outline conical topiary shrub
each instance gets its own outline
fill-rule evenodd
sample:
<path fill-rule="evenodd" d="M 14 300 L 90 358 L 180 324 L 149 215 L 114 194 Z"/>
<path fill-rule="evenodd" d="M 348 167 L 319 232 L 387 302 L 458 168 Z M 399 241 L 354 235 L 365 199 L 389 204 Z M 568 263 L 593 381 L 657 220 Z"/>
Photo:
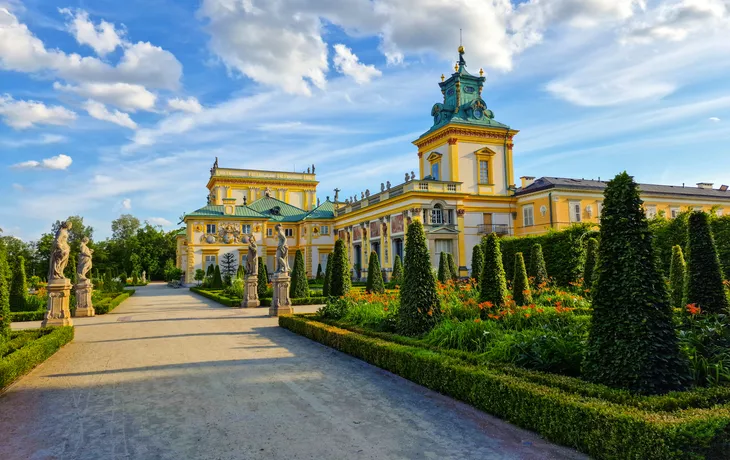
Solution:
<path fill-rule="evenodd" d="M 672 256 L 670 268 L 670 303 L 673 308 L 683 308 L 685 304 L 683 303 L 684 295 L 686 271 L 686 265 L 681 247 L 682 246 L 676 245 L 672 249 Z"/>
<path fill-rule="evenodd" d="M 455 281 L 459 279 L 459 275 L 453 256 L 453 254 L 449 253 L 447 253 L 447 258 L 451 279 Z"/>
<path fill-rule="evenodd" d="M 503 266 L 501 251 L 499 241 L 497 235 L 493 233 L 487 236 L 483 244 L 484 250 L 484 263 L 480 283 L 480 302 L 489 302 L 496 306 L 503 306 L 507 298 L 507 290 L 505 272 Z"/>
<path fill-rule="evenodd" d="M 480 286 L 480 279 L 483 268 L 484 257 L 481 248 L 482 247 L 478 244 L 474 246 L 472 254 L 472 267 L 471 276 L 475 281 L 476 286 Z"/>
<path fill-rule="evenodd" d="M 394 261 L 391 281 L 399 286 L 403 284 L 403 268 L 400 256 L 396 254 Z"/>
<path fill-rule="evenodd" d="M 223 283 L 222 279 L 219 265 L 215 265 L 212 283 L 211 286 L 212 289 L 223 289 Z"/>
<path fill-rule="evenodd" d="M 245 270 L 244 263 L 240 263 L 238 267 L 236 273 L 236 278 L 239 279 L 244 279 L 245 277 Z"/>
<path fill-rule="evenodd" d="M 290 294 L 290 298 L 303 298 L 308 297 L 309 291 L 304 260 L 301 250 L 297 250 L 295 254 L 294 268 L 291 275 Z"/>
<path fill-rule="evenodd" d="M 531 304 L 532 300 L 530 288 L 523 256 L 522 252 L 515 253 L 513 286 L 513 299 L 518 306 L 522 306 Z"/>
<path fill-rule="evenodd" d="M 258 256 L 258 272 L 257 287 L 257 291 L 259 298 L 263 298 L 267 295 L 268 281 L 268 273 L 266 265 L 262 256 Z"/>
<path fill-rule="evenodd" d="M 337 240 L 335 244 L 332 263 L 332 269 L 329 293 L 330 296 L 339 297 L 345 295 L 350 291 L 351 283 L 349 268 L 349 263 L 344 240 Z"/>
<path fill-rule="evenodd" d="M 696 211 L 689 214 L 688 227 L 688 237 L 686 267 L 686 295 L 685 304 L 694 304 L 704 312 L 715 313 L 727 312 L 728 302 L 722 282 L 723 278 L 716 249 L 710 229 L 707 213 Z"/>
<path fill-rule="evenodd" d="M 0 351 L 4 351 L 4 345 L 10 338 L 11 326 L 11 317 L 9 297 L 9 289 L 6 275 L 9 269 L 6 257 L 7 253 L 5 243 L 0 240 Z"/>
<path fill-rule="evenodd" d="M 330 288 L 332 272 L 332 254 L 328 254 L 326 264 L 325 274 L 323 284 L 322 296 L 327 297 L 330 295 Z"/>
<path fill-rule="evenodd" d="M 451 276 L 448 263 L 447 256 L 445 252 L 441 252 L 440 255 L 437 276 L 439 282 L 444 283 L 451 279 Z"/>
<path fill-rule="evenodd" d="M 318 263 L 316 275 L 315 279 L 319 281 L 323 279 L 324 274 L 323 272 L 321 263 Z"/>
<path fill-rule="evenodd" d="M 25 271 L 25 261 L 22 256 L 18 256 L 16 260 L 15 267 L 12 276 L 12 281 L 9 294 L 9 300 L 12 311 L 25 311 L 27 288 L 27 283 Z"/>
<path fill-rule="evenodd" d="M 418 335 L 429 331 L 437 322 L 441 315 L 441 310 L 436 288 L 436 282 L 432 273 L 430 256 L 422 223 L 415 219 L 408 227 L 406 239 L 406 246 L 404 266 L 404 279 L 400 291 L 400 307 L 398 311 L 398 327 L 401 333 L 408 335 Z"/>
<path fill-rule="evenodd" d="M 583 367 L 583 377 L 590 381 L 641 393 L 654 394 L 683 389 L 688 381 L 688 366 L 680 351 L 664 279 L 658 268 L 647 219 L 642 206 L 638 186 L 626 172 L 616 176 L 606 187 L 600 230 L 600 243 L 595 268 L 592 301 L 593 310 Z"/>
<path fill-rule="evenodd" d="M 583 283 L 584 292 L 590 295 L 594 279 L 594 272 L 598 248 L 598 240 L 594 238 L 588 238 L 586 245 L 586 253 L 584 266 Z"/>
<path fill-rule="evenodd" d="M 377 253 L 372 250 L 369 260 L 367 281 L 366 286 L 366 291 L 369 293 L 382 294 L 385 290 L 382 273 Z"/>
<path fill-rule="evenodd" d="M 539 290 L 547 286 L 549 280 L 541 244 L 535 243 L 531 248 L 529 264 L 528 276 L 534 278 L 533 283 L 533 288 Z"/>

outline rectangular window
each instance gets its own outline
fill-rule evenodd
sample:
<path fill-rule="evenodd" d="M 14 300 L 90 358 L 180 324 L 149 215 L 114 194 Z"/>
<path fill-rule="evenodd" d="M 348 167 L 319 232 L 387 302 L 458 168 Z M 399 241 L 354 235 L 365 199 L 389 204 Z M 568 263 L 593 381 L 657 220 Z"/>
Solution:
<path fill-rule="evenodd" d="M 650 219 L 656 217 L 657 213 L 657 210 L 656 205 L 650 205 L 646 206 L 646 217 Z"/>
<path fill-rule="evenodd" d="M 241 227 L 241 232 L 245 234 L 250 234 L 251 232 L 251 226 L 248 224 L 242 224 Z"/>
<path fill-rule="evenodd" d="M 273 235 L 273 229 L 271 228 L 267 228 L 267 233 L 266 231 L 267 237 L 272 237 Z"/>
<path fill-rule="evenodd" d="M 479 183 L 482 184 L 488 184 L 489 182 L 489 164 L 487 160 L 480 160 L 479 163 Z"/>
<path fill-rule="evenodd" d="M 528 206 L 523 206 L 523 227 L 530 227 L 534 225 L 534 209 L 533 205 L 526 205 Z"/>
<path fill-rule="evenodd" d="M 204 270 L 208 271 L 207 270 L 208 266 L 212 265 L 216 265 L 216 256 L 214 255 L 205 255 L 204 258 L 205 259 L 204 266 Z"/>
<path fill-rule="evenodd" d="M 449 239 L 435 239 L 435 247 L 437 256 L 440 256 L 441 252 L 453 254 L 453 240 Z"/>
<path fill-rule="evenodd" d="M 580 202 L 570 202 L 570 221 L 573 222 L 580 222 L 582 221 L 582 217 L 581 206 Z"/>
<path fill-rule="evenodd" d="M 285 228 L 284 231 L 286 237 L 293 237 L 293 229 L 291 228 Z"/>
<path fill-rule="evenodd" d="M 680 212 L 680 208 L 678 207 L 671 207 L 670 210 L 670 214 L 671 218 L 676 218 Z"/>
<path fill-rule="evenodd" d="M 207 224 L 206 227 L 206 233 L 209 234 L 215 234 L 216 232 L 216 224 Z"/>
<path fill-rule="evenodd" d="M 434 180 L 439 180 L 439 163 L 433 163 L 431 166 L 431 174 Z"/>
<path fill-rule="evenodd" d="M 441 208 L 438 204 L 432 209 L 431 214 L 431 224 L 436 224 L 438 225 L 443 224 L 443 213 Z"/>
<path fill-rule="evenodd" d="M 600 217 L 602 215 L 603 205 L 602 201 L 597 203 L 598 215 Z"/>
<path fill-rule="evenodd" d="M 327 262 L 328 254 L 324 254 L 322 252 L 319 256 L 320 262 L 323 272 L 326 271 L 327 266 Z"/>
<path fill-rule="evenodd" d="M 324 235 L 328 235 L 329 233 L 329 226 L 321 226 L 320 229 L 320 234 Z"/>

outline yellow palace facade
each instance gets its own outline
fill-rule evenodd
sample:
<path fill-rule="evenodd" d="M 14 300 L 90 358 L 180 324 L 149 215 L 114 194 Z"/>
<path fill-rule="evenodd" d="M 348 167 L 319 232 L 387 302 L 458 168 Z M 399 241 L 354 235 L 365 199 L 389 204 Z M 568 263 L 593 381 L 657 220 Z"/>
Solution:
<path fill-rule="evenodd" d="M 233 253 L 238 264 L 244 262 L 250 234 L 256 239 L 269 271 L 273 271 L 275 250 L 274 227 L 281 224 L 288 239 L 291 259 L 297 249 L 302 251 L 309 276 L 315 276 L 319 264 L 326 270 L 326 256 L 332 252 L 336 238 L 345 240 L 353 272 L 364 278 L 370 253 L 377 252 L 386 276 L 391 272 L 395 255 L 403 257 L 407 227 L 414 220 L 420 220 L 424 225 L 434 268 L 438 263 L 438 253 L 452 253 L 462 276 L 469 275 L 472 248 L 486 235 L 519 236 L 543 233 L 579 222 L 598 223 L 602 206 L 604 181 L 549 177 L 521 177 L 519 187 L 514 183 L 513 146 L 517 130 L 496 121 L 481 96 L 485 80 L 481 69 L 478 76 L 467 73 L 463 47 L 455 71 L 448 79 L 443 75 L 439 84 L 444 99 L 432 107 L 433 125 L 415 141 L 414 170 L 399 184 L 381 183 L 379 190 L 341 199 L 336 189 L 333 201 L 328 198 L 322 204 L 317 198 L 317 183 L 314 165 L 302 173 L 220 168 L 216 159 L 207 186 L 209 192 L 208 205 L 183 216 L 185 227 L 177 236 L 177 265 L 185 271 L 186 282 L 193 283 L 195 270 L 220 263 L 225 253 Z M 661 214 L 671 217 L 688 208 L 717 212 L 730 212 L 730 196 L 725 185 L 715 190 L 711 184 L 701 183 L 694 187 L 640 184 L 647 216 Z"/>

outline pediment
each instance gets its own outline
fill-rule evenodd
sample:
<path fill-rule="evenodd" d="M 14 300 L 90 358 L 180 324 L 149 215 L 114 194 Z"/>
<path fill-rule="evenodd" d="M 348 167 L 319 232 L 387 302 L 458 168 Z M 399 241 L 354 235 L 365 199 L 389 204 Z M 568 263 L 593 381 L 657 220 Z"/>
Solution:
<path fill-rule="evenodd" d="M 460 233 L 457 229 L 452 226 L 443 226 L 439 227 L 436 227 L 431 229 L 428 233 L 431 234 L 443 234 L 454 235 Z"/>
<path fill-rule="evenodd" d="M 496 155 L 496 152 L 488 147 L 483 147 L 475 152 L 475 154 L 479 155 L 483 155 L 490 156 Z"/>
<path fill-rule="evenodd" d="M 443 155 L 439 153 L 434 151 L 435 152 L 431 152 L 427 158 L 427 159 L 429 162 L 433 162 L 437 161 L 441 159 Z"/>

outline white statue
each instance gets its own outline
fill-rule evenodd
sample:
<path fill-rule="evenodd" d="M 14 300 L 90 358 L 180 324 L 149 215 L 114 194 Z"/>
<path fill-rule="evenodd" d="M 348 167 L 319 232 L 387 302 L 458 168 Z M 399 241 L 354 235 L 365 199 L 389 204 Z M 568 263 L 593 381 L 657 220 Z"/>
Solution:
<path fill-rule="evenodd" d="M 89 239 L 88 237 L 84 237 L 81 242 L 80 247 L 80 251 L 78 255 L 77 272 L 77 276 L 79 283 L 87 280 L 86 274 L 89 272 L 92 267 L 92 255 L 94 251 L 87 246 Z"/>
<path fill-rule="evenodd" d="M 249 244 L 247 257 L 246 262 L 246 271 L 247 275 L 252 276 L 258 276 L 258 264 L 257 247 L 253 233 L 248 239 L 248 244 Z"/>
<path fill-rule="evenodd" d="M 61 223 L 52 246 L 49 268 L 48 281 L 57 279 L 61 280 L 66 279 L 64 275 L 64 271 L 68 262 L 70 254 L 70 247 L 68 243 L 68 233 L 72 226 L 72 222 L 65 221 Z"/>
<path fill-rule="evenodd" d="M 276 252 L 276 273 L 281 273 L 286 274 L 290 271 L 288 263 L 288 250 L 287 239 L 281 224 L 277 224 L 275 228 L 278 240 L 278 244 Z"/>
<path fill-rule="evenodd" d="M 142 275 L 142 282 L 145 283 L 147 282 L 146 277 L 146 271 L 143 270 Z"/>

